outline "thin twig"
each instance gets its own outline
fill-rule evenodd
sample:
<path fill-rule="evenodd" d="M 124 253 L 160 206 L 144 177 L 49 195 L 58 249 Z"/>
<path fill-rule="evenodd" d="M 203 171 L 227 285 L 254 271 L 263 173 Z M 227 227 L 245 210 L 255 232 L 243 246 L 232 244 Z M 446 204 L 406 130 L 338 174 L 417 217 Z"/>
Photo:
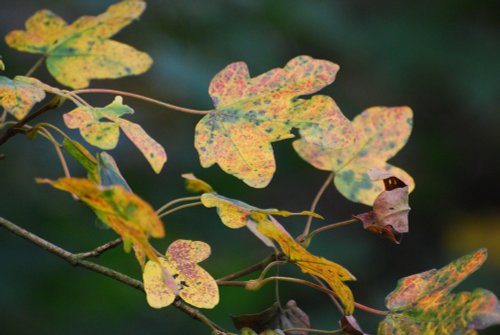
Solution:
<path fill-rule="evenodd" d="M 324 182 L 321 187 L 318 191 L 311 205 L 310 209 L 311 213 L 315 211 L 318 204 L 327 187 L 329 186 L 332 181 L 333 177 L 333 173 L 330 173 L 327 178 Z M 309 233 L 311 226 L 312 220 L 312 216 L 308 216 L 307 222 L 303 232 L 302 236 L 307 236 Z"/>
<path fill-rule="evenodd" d="M 251 273 L 253 273 L 257 271 L 262 270 L 269 264 L 274 261 L 278 258 L 278 256 L 274 254 L 273 254 L 259 262 L 246 268 L 234 273 L 225 276 L 218 279 L 217 278 L 217 283 L 225 281 L 232 281 L 232 280 L 240 278 Z"/>
<path fill-rule="evenodd" d="M 202 197 L 198 196 L 193 196 L 191 197 L 185 197 L 172 200 L 161 206 L 156 212 L 158 214 L 167 209 L 173 205 L 180 202 L 189 201 L 198 200 Z"/>
<path fill-rule="evenodd" d="M 84 268 L 108 277 L 141 291 L 144 292 L 144 287 L 142 282 L 126 275 L 106 267 L 81 258 L 78 254 L 74 254 L 24 229 L 5 219 L 0 216 L 0 226 L 17 235 L 54 254 L 73 265 Z M 225 331 L 209 319 L 198 310 L 187 305 L 178 299 L 177 298 L 173 305 L 188 315 L 204 324 L 215 332 L 223 333 Z"/>
<path fill-rule="evenodd" d="M 187 108 L 171 104 L 141 95 L 125 91 L 111 89 L 95 88 L 90 89 L 85 89 L 75 90 L 71 92 L 75 94 L 88 93 L 105 93 L 121 95 L 127 96 L 138 99 L 158 105 L 169 109 L 181 112 L 193 114 L 204 115 L 210 112 L 210 110 L 199 110 Z"/>
<path fill-rule="evenodd" d="M 177 211 L 180 210 L 191 207 L 202 205 L 202 202 L 193 202 L 195 203 L 190 203 L 182 205 L 179 206 L 171 209 L 158 215 L 159 218 L 161 218 Z"/>
<path fill-rule="evenodd" d="M 41 56 L 33 66 L 27 71 L 25 75 L 26 77 L 30 77 L 43 63 L 45 61 L 46 57 L 44 54 L 43 56 Z"/>
<path fill-rule="evenodd" d="M 53 99 L 36 111 L 21 120 L 8 128 L 0 138 L 0 145 L 4 144 L 8 140 L 13 136 L 20 132 L 21 128 L 29 122 L 39 116 L 48 111 L 56 108 L 60 106 L 58 99 Z"/>
<path fill-rule="evenodd" d="M 329 230 L 348 225 L 349 225 L 360 221 L 354 217 L 353 219 L 351 219 L 326 225 L 321 227 L 314 230 L 308 235 L 305 238 L 306 241 L 311 239 L 317 234 L 321 232 Z"/>
<path fill-rule="evenodd" d="M 97 247 L 94 249 L 88 252 L 80 253 L 76 254 L 76 256 L 82 259 L 94 257 L 95 258 L 99 257 L 99 256 L 105 252 L 114 248 L 122 243 L 122 238 L 118 238 L 114 240 Z"/>

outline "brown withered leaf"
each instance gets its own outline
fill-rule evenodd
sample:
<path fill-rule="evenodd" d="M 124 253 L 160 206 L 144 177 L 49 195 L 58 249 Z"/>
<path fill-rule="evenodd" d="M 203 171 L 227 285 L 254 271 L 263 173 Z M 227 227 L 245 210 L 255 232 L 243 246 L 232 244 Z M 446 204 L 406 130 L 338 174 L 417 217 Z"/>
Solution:
<path fill-rule="evenodd" d="M 231 316 L 233 323 L 237 329 L 250 328 L 256 332 L 260 333 L 272 329 L 305 328 L 310 328 L 310 321 L 308 315 L 299 308 L 294 300 L 289 300 L 284 308 L 280 308 L 276 302 L 270 307 L 261 312 L 253 314 L 247 314 Z M 286 334 L 295 335 L 307 335 L 307 332 L 301 331 L 290 331 Z"/>
<path fill-rule="evenodd" d="M 402 234 L 409 232 L 408 219 L 408 214 L 410 210 L 408 203 L 408 196 L 409 190 L 407 185 L 397 177 L 391 176 L 384 179 L 385 191 L 379 194 L 374 203 L 372 211 L 352 216 L 362 222 L 364 229 L 376 234 L 380 234 L 388 238 L 397 244 L 401 244 Z"/>
<path fill-rule="evenodd" d="M 340 325 L 342 329 L 343 334 L 346 335 L 369 335 L 363 331 L 355 318 L 351 315 L 346 315 L 348 316 L 343 316 L 339 322 Z"/>

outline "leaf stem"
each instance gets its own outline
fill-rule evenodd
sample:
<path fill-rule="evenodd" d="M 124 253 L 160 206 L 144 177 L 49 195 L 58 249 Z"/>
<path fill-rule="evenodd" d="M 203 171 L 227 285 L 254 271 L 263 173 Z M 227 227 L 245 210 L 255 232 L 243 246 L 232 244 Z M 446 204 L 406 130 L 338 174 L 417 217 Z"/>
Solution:
<path fill-rule="evenodd" d="M 31 68 L 26 72 L 25 76 L 28 77 L 29 77 L 42 65 L 46 58 L 46 55 L 42 55 Z"/>
<path fill-rule="evenodd" d="M 198 200 L 202 197 L 198 196 L 191 196 L 193 197 L 188 197 L 178 198 L 170 201 L 161 206 L 157 211 L 156 209 L 156 213 L 159 214 L 163 211 L 175 204 L 186 201 Z"/>
<path fill-rule="evenodd" d="M 277 260 L 278 256 L 279 255 L 272 254 L 261 261 L 239 271 L 225 276 L 218 279 L 217 280 L 218 285 L 220 281 L 221 282 L 225 282 L 227 281 L 229 282 L 235 279 L 237 279 L 254 272 L 265 269 L 267 265 Z"/>
<path fill-rule="evenodd" d="M 317 206 L 321 198 L 325 191 L 332 181 L 333 179 L 333 173 L 330 173 L 318 191 L 311 205 L 310 210 L 311 212 L 315 212 Z M 309 216 L 306 223 L 302 236 L 307 236 L 309 233 L 311 227 L 312 221 L 312 216 Z"/>
<path fill-rule="evenodd" d="M 305 241 L 309 241 L 310 240 L 316 235 L 321 232 L 337 228 L 359 222 L 359 220 L 355 218 L 354 218 L 347 220 L 330 224 L 323 226 L 312 231 L 310 234 L 305 237 Z"/>
<path fill-rule="evenodd" d="M 56 255 L 74 266 L 84 268 L 115 280 L 138 290 L 144 293 L 144 288 L 143 283 L 124 274 L 109 268 L 81 258 L 78 254 L 74 254 L 28 231 L 5 219 L 0 216 L 0 226 L 20 237 L 27 240 L 43 249 L 44 249 Z M 224 330 L 214 323 L 198 310 L 185 304 L 185 303 L 177 299 L 173 305 L 188 315 L 204 324 L 217 334 Z"/>
<path fill-rule="evenodd" d="M 116 90 L 112 89 L 96 88 L 92 88 L 88 89 L 82 89 L 71 91 L 75 94 L 88 93 L 105 93 L 128 96 L 134 98 L 141 100 L 161 106 L 171 110 L 179 111 L 180 112 L 193 114 L 204 115 L 211 111 L 209 110 L 199 110 L 187 108 L 179 106 L 164 102 L 151 98 L 138 94 L 133 93 L 126 91 Z"/>
<path fill-rule="evenodd" d="M 59 159 L 65 175 L 67 178 L 71 177 L 68 166 L 61 149 L 59 144 L 52 135 L 49 131 L 42 127 L 40 127 L 39 130 L 41 133 L 45 134 L 46 138 L 53 144 Z M 73 197 L 77 199 L 77 198 L 74 194 Z"/>
<path fill-rule="evenodd" d="M 202 205 L 202 202 L 193 202 L 195 203 L 190 203 L 178 206 L 178 207 L 173 208 L 158 215 L 159 218 L 161 218 L 175 212 L 186 208 Z"/>

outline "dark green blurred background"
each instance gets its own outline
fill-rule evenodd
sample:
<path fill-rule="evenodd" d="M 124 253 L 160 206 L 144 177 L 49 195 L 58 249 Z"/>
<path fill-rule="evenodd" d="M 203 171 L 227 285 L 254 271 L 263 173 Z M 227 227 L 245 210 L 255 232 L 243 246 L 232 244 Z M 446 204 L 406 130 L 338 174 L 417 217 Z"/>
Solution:
<path fill-rule="evenodd" d="M 498 1 L 447 0 L 443 1 L 249 1 L 162 1 L 148 1 L 148 9 L 140 19 L 115 37 L 151 54 L 155 62 L 151 70 L 143 76 L 91 83 L 93 87 L 124 89 L 188 107 L 210 110 L 211 102 L 206 91 L 212 76 L 232 61 L 246 61 L 253 76 L 282 65 L 297 55 L 304 54 L 333 61 L 342 66 L 335 83 L 322 92 L 333 97 L 349 119 L 371 105 L 410 105 L 415 113 L 414 131 L 408 144 L 391 162 L 413 174 L 417 186 L 411 197 L 410 232 L 399 247 L 366 232 L 355 225 L 328 232 L 316 239 L 310 250 L 345 265 L 359 280 L 351 285 L 358 301 L 382 309 L 385 295 L 392 290 L 400 277 L 438 267 L 483 245 L 489 248 L 490 258 L 483 268 L 458 288 L 463 290 L 479 286 L 500 294 L 500 209 L 499 205 L 500 101 L 500 6 Z M 205 334 L 205 328 L 173 308 L 158 311 L 149 308 L 142 294 L 104 277 L 73 267 L 1 229 L 0 234 L 0 334 Z M 220 193 L 262 207 L 274 207 L 297 211 L 306 209 L 328 173 L 314 169 L 295 155 L 288 140 L 274 144 L 278 170 L 270 186 L 263 190 L 252 189 L 217 168 L 201 169 L 193 143 L 193 129 L 199 117 L 166 110 L 125 97 L 125 102 L 137 110 L 130 119 L 139 123 L 166 148 L 170 160 L 159 176 L 155 176 L 137 150 L 124 138 L 113 154 L 133 189 L 156 208 L 167 200 L 186 195 L 180 173 L 192 172 L 213 184 Z M 34 177 L 58 178 L 63 174 L 52 147 L 42 137 L 31 142 L 19 135 L 0 149 L 8 157 L 0 162 L 0 215 L 74 252 L 88 250 L 115 237 L 111 231 L 98 230 L 91 211 L 60 191 L 34 184 Z M 162 250 L 176 238 L 202 239 L 212 245 L 213 255 L 202 264 L 217 278 L 260 260 L 270 252 L 245 230 L 230 230 L 221 225 L 213 209 L 197 208 L 165 218 L 167 238 L 154 244 Z M 23 27 L 23 22 L 38 9 L 49 8 L 70 22 L 83 14 L 95 15 L 104 11 L 111 1 L 2 0 L 0 16 L 0 35 Z M 222 288 L 220 306 L 206 313 L 224 326 L 232 328 L 228 314 L 257 312 L 274 302 L 273 285 L 256 292 L 246 292 L 239 288 Z M 338 312 L 323 294 L 291 284 L 283 284 L 280 289 L 283 301 L 292 297 L 310 315 L 314 328 L 337 329 Z M 328 189 L 318 209 L 331 223 L 369 209 L 345 200 L 332 187 Z M 2 40 L 0 50 L 7 67 L 5 74 L 10 77 L 26 72 L 38 57 L 8 49 Z M 118 248 L 104 255 L 99 261 L 138 278 L 141 272 L 134 258 Z M 378 319 L 359 310 L 355 315 L 367 332 L 375 333 Z M 297 232 L 303 227 L 304 218 L 281 220 L 291 232 Z M 113 96 L 84 96 L 98 107 L 110 103 Z M 43 119 L 63 127 L 61 112 L 50 112 Z M 35 75 L 55 85 L 44 68 Z M 498 334 L 498 326 L 480 334 Z M 77 166 L 71 165 L 75 175 L 84 174 Z"/>

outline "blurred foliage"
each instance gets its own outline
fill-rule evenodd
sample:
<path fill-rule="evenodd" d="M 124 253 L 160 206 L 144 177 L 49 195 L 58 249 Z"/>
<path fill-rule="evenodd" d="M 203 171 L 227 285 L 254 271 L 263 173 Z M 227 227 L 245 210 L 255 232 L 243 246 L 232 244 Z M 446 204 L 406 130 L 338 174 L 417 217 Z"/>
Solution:
<path fill-rule="evenodd" d="M 500 295 L 500 274 L 497 255 L 499 229 L 498 212 L 500 125 L 498 78 L 500 71 L 500 3 L 494 0 L 388 1 L 220 0 L 212 1 L 150 0 L 142 19 L 119 34 L 119 39 L 151 54 L 154 60 L 153 68 L 143 76 L 93 82 L 93 86 L 129 90 L 188 107 L 203 109 L 212 107 L 206 90 L 212 76 L 232 61 L 247 61 L 252 75 L 264 72 L 302 53 L 333 61 L 342 66 L 335 83 L 322 92 L 332 96 L 346 115 L 351 118 L 370 105 L 410 105 L 414 111 L 414 131 L 407 145 L 392 162 L 413 174 L 418 186 L 411 196 L 410 231 L 399 247 L 362 231 L 362 226 L 349 226 L 317 237 L 310 250 L 345 266 L 359 279 L 350 285 L 359 302 L 383 309 L 385 295 L 394 288 L 397 278 L 440 266 L 480 246 L 489 246 L 492 259 L 460 288 L 485 287 Z M 174 309 L 152 310 L 140 293 L 84 270 L 73 269 L 65 263 L 6 232 L 0 231 L 1 274 L 0 279 L 1 334 L 165 334 L 204 334 L 205 328 Z M 297 211 L 306 210 L 327 174 L 312 168 L 295 154 L 288 143 L 275 143 L 278 172 L 267 190 L 253 190 L 216 167 L 201 169 L 193 144 L 193 129 L 199 117 L 171 112 L 144 103 L 125 99 L 137 111 L 133 118 L 166 148 L 170 159 L 160 177 L 154 174 L 130 143 L 123 143 L 112 153 L 133 190 L 156 207 L 170 199 L 186 195 L 181 173 L 192 171 L 224 194 L 264 208 L 273 207 Z M 63 193 L 33 184 L 35 177 L 59 178 L 63 174 L 52 147 L 40 137 L 31 142 L 19 135 L 0 149 L 7 157 L 0 162 L 0 215 L 70 250 L 83 252 L 114 238 L 113 232 L 98 230 L 92 212 Z M 266 257 L 268 251 L 247 231 L 224 229 L 214 211 L 196 207 L 165 218 L 166 239 L 155 245 L 161 250 L 177 237 L 209 242 L 213 253 L 203 266 L 216 278 Z M 83 14 L 99 14 L 112 2 L 96 0 L 3 0 L 0 15 L 0 35 L 22 27 L 24 20 L 40 8 L 49 8 L 70 22 Z M 222 288 L 220 306 L 206 313 L 230 329 L 229 314 L 254 313 L 271 305 L 275 297 L 272 285 L 251 293 L 235 287 Z M 331 329 L 337 324 L 338 314 L 325 295 L 290 284 L 280 284 L 282 302 L 293 298 L 310 317 L 313 328 Z M 366 206 L 351 204 L 330 187 L 317 209 L 330 223 L 367 210 Z M 37 59 L 34 55 L 21 54 L 7 47 L 2 40 L 0 50 L 9 77 L 26 72 Z M 117 248 L 98 261 L 139 278 L 141 272 L 134 259 Z M 373 333 L 380 318 L 359 312 L 356 317 L 366 331 Z M 303 228 L 304 218 L 289 218 L 283 222 L 293 233 Z M 89 101 L 99 106 L 111 102 L 110 96 L 88 96 Z M 61 116 L 48 113 L 46 119 L 64 128 Z M 55 85 L 43 68 L 37 75 Z M 71 165 L 75 175 L 85 173 L 75 164 Z M 480 333 L 497 334 L 498 327 Z M 281 274 L 298 272 L 287 268 Z"/>

